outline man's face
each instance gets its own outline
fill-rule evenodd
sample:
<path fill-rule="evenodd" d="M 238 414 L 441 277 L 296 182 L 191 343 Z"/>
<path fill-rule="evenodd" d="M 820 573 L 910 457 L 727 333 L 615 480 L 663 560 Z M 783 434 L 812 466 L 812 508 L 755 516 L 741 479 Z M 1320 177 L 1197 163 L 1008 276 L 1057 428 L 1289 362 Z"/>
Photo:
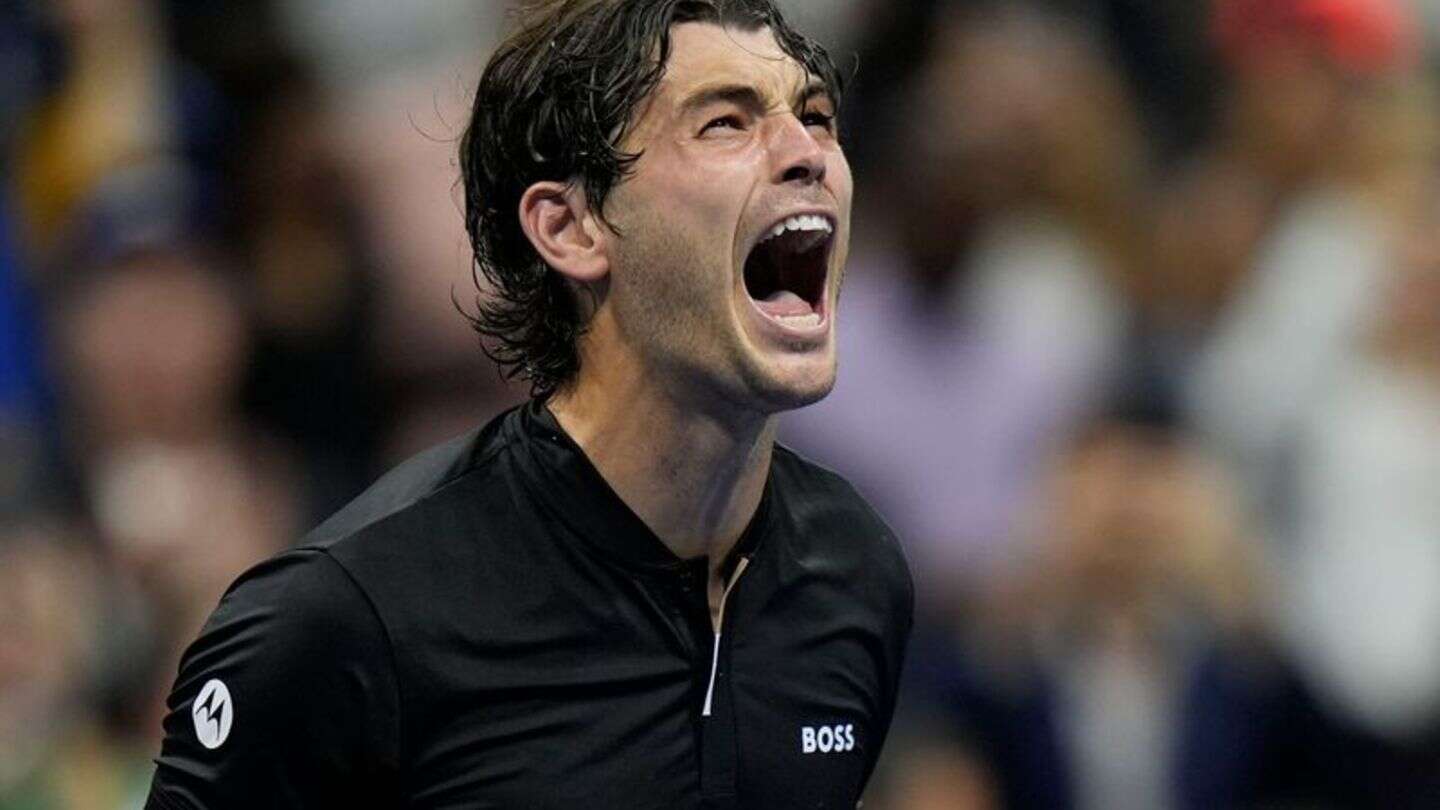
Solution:
<path fill-rule="evenodd" d="M 836 366 L 834 332 L 837 299 L 848 243 L 853 178 L 835 135 L 832 102 L 821 86 L 780 49 L 769 30 L 742 31 L 699 22 L 672 28 L 672 50 L 664 78 L 644 108 L 624 148 L 644 151 L 632 176 L 614 190 L 605 209 L 618 234 L 612 239 L 610 295 L 619 346 L 596 346 L 599 351 L 630 351 L 673 392 L 691 401 L 769 414 L 815 402 L 832 389 Z"/>

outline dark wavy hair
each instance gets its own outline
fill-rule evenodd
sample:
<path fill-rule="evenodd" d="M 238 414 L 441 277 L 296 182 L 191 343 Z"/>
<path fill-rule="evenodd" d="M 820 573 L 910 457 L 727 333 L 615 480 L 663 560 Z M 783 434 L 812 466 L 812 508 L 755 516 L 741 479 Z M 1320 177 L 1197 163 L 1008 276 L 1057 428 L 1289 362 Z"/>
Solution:
<path fill-rule="evenodd" d="M 582 184 L 589 205 L 605 221 L 604 206 L 611 190 L 629 174 L 640 155 L 619 148 L 645 102 L 661 80 L 671 51 L 670 27 L 682 22 L 710 22 L 751 31 L 768 26 L 782 50 L 824 83 L 838 108 L 843 90 L 841 77 L 824 48 L 789 27 L 772 0 L 531 0 L 518 10 L 519 29 L 501 44 L 488 63 L 477 87 L 471 119 L 461 140 L 459 159 L 465 196 L 465 221 L 473 252 L 477 312 L 465 315 L 480 336 L 482 348 L 507 378 L 528 380 L 534 396 L 545 398 L 574 379 L 579 370 L 578 340 L 587 326 L 574 288 L 544 263 L 523 232 L 517 213 L 526 188 L 542 180 Z"/>

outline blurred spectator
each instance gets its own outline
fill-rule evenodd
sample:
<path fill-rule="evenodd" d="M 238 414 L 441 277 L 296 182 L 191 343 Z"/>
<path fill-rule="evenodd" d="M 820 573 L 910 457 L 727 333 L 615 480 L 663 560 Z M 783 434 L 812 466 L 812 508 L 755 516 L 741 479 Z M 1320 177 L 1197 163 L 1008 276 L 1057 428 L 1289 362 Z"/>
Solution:
<path fill-rule="evenodd" d="M 361 220 L 355 176 L 340 159 L 341 136 L 333 129 L 326 98 L 295 64 L 277 64 L 265 101 L 256 103 L 239 139 L 236 182 L 248 285 L 253 297 L 257 347 L 247 378 L 246 397 L 250 412 L 276 430 L 305 457 L 311 496 L 304 512 L 314 522 L 336 510 L 367 485 L 376 471 L 374 461 L 383 402 L 371 325 L 374 316 L 375 248 Z"/>
<path fill-rule="evenodd" d="M 135 745 L 133 736 L 123 737 L 130 745 L 122 745 L 95 692 L 108 664 L 101 634 L 118 630 L 114 615 L 102 628 L 106 607 L 99 560 L 54 520 L 32 517 L 0 528 L 0 660 L 0 808 L 19 810 L 109 810 L 140 805 L 150 772 L 148 745 Z"/>
<path fill-rule="evenodd" d="M 198 250 L 156 249 L 128 253 L 89 271 L 56 313 L 53 328 L 61 348 L 60 382 L 71 407 L 67 415 L 72 456 L 100 533 L 113 545 L 119 558 L 157 591 L 182 635 L 192 634 L 220 591 L 245 565 L 284 545 L 296 530 L 296 495 L 286 454 L 238 413 L 238 387 L 250 340 L 246 322 L 231 291 Z"/>
<path fill-rule="evenodd" d="M 1320 762 L 1317 721 L 1269 648 L 1261 595 L 1265 575 L 1238 514 L 1233 482 L 1181 433 L 1145 414 L 1098 422 L 1060 456 L 1039 504 L 1031 556 L 992 586 L 992 594 L 970 627 L 917 648 L 908 710 L 920 716 L 922 747 L 931 753 L 898 766 L 898 784 L 923 784 L 969 772 L 984 785 L 970 802 L 919 801 L 901 793 L 896 808 L 1094 808 L 1098 810 L 1247 807 L 1282 801 L 1313 801 L 1333 795 Z"/>
<path fill-rule="evenodd" d="M 83 500 L 114 567 L 111 575 L 138 594 L 143 615 L 138 618 L 154 641 L 144 653 L 132 653 L 144 661 L 129 700 L 147 734 L 155 734 L 165 688 L 183 640 L 191 638 L 226 586 L 242 569 L 288 544 L 298 528 L 299 497 L 288 453 L 241 417 L 237 393 L 249 339 L 246 322 L 226 284 L 199 251 L 157 247 L 125 254 L 85 272 L 52 318 L 60 350 L 58 382 L 69 404 L 66 416 L 70 454 Z"/>
<path fill-rule="evenodd" d="M 474 334 L 455 309 L 472 301 L 476 291 L 456 183 L 456 145 L 468 115 L 473 87 L 489 48 L 498 40 L 507 4 L 427 0 L 385 12 L 362 2 L 320 4 L 282 0 L 275 5 L 288 40 L 313 64 L 326 103 L 292 110 L 306 120 L 283 122 L 286 135 L 297 122 L 325 149 L 310 151 L 343 175 L 345 187 L 328 189 L 328 198 L 346 206 L 338 230 L 335 217 L 319 219 L 349 239 L 350 257 L 364 262 L 365 314 L 363 340 L 371 394 L 385 414 L 385 424 L 368 428 L 382 464 L 468 429 L 523 397 L 523 390 L 505 383 L 481 353 Z"/>
<path fill-rule="evenodd" d="M 1414 27 L 1400 0 L 1223 0 L 1215 5 L 1213 30 L 1230 72 L 1217 139 L 1178 182 L 1163 211 L 1159 235 L 1159 312 L 1167 330 L 1198 355 L 1182 381 L 1194 422 L 1238 468 L 1258 505 L 1273 511 L 1283 455 L 1305 410 L 1355 346 L 1378 301 L 1381 279 L 1393 256 L 1396 227 L 1417 200 L 1415 180 L 1431 146 L 1429 102 L 1413 91 Z"/>
<path fill-rule="evenodd" d="M 470 271 L 470 253 L 457 194 L 456 147 L 469 111 L 470 96 L 489 47 L 496 42 L 504 4 L 470 4 L 429 0 L 382 12 L 363 2 L 320 4 L 290 1 L 277 4 L 293 42 L 317 64 L 319 77 L 331 100 L 321 122 L 334 141 L 334 156 L 357 184 L 358 221 L 375 246 L 376 294 L 372 338 L 383 375 L 399 381 L 460 373 L 484 384 L 492 379 L 465 320 L 456 317 L 454 301 L 468 301 L 474 292 Z"/>
<path fill-rule="evenodd" d="M 64 54 L 64 67 L 56 87 L 36 105 L 19 138 L 15 175 L 27 249 L 36 259 L 37 268 L 46 268 L 52 251 L 63 246 L 75 214 L 111 178 L 184 158 L 189 161 L 183 172 L 194 179 L 212 166 L 218 110 L 207 85 L 169 55 L 165 47 L 163 20 L 148 0 L 109 0 L 105 2 L 55 0 L 48 8 Z"/>
<path fill-rule="evenodd" d="M 1440 305 L 1440 206 L 1433 206 L 1413 232 L 1405 260 L 1392 274 L 1364 353 L 1352 358 L 1323 391 L 1306 418 L 1294 459 L 1295 516 L 1282 554 L 1290 584 L 1282 603 L 1292 645 L 1309 678 L 1337 714 L 1382 741 L 1383 760 L 1358 763 L 1372 786 L 1394 796 L 1397 806 L 1434 806 L 1440 799 L 1440 541 Z"/>
<path fill-rule="evenodd" d="M 1232 75 L 1222 137 L 1190 178 L 1189 198 L 1168 213 L 1162 233 L 1174 315 L 1197 335 L 1198 359 L 1184 383 L 1193 419 L 1216 449 L 1237 464 L 1252 504 L 1261 511 L 1275 569 L 1287 572 L 1273 608 L 1304 682 L 1318 694 L 1328 722 L 1339 727 L 1347 769 L 1347 806 L 1428 807 L 1440 800 L 1440 730 L 1436 717 L 1440 583 L 1429 575 L 1440 518 L 1434 510 L 1436 478 L 1425 458 L 1436 450 L 1425 409 L 1433 408 L 1413 349 L 1437 338 L 1408 306 L 1425 307 L 1424 261 L 1404 260 L 1405 231 L 1429 193 L 1436 150 L 1434 97 L 1415 75 L 1418 28 L 1401 0 L 1262 3 L 1231 0 L 1216 5 L 1214 31 Z M 1403 298 L 1395 298 L 1396 266 L 1410 265 L 1400 275 Z"/>
<path fill-rule="evenodd" d="M 947 20 L 901 118 L 908 125 L 879 193 L 892 203 L 882 213 L 891 239 L 857 247 L 842 300 L 839 381 L 830 398 L 787 419 L 783 439 L 852 476 L 910 545 L 922 586 L 936 599 L 985 576 L 1016 527 L 1015 520 L 1046 452 L 1087 409 L 1114 370 L 1127 319 L 1126 290 L 1138 268 L 1143 143 L 1123 88 L 1104 57 L 1081 32 L 1038 12 L 1020 9 L 998 16 L 956 14 Z"/>

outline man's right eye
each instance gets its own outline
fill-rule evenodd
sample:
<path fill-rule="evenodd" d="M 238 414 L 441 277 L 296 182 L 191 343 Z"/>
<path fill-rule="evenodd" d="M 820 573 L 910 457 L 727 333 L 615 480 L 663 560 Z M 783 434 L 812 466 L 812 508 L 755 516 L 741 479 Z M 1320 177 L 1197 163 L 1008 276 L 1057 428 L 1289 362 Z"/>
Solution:
<path fill-rule="evenodd" d="M 734 115 L 727 115 L 713 119 L 706 123 L 699 134 L 703 134 L 714 129 L 727 128 L 739 130 L 743 128 L 742 123 L 738 117 Z"/>

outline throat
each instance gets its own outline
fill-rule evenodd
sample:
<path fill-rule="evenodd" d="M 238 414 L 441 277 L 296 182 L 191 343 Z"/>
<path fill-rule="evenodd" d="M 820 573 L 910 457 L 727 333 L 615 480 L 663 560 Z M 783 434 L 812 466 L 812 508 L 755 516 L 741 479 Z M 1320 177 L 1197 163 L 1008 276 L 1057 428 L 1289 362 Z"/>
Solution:
<path fill-rule="evenodd" d="M 651 389 L 617 393 L 616 387 L 602 386 L 602 391 L 586 383 L 598 383 L 583 373 L 576 387 L 550 401 L 551 412 L 615 493 L 676 556 L 685 559 L 704 556 L 720 560 L 733 546 L 757 510 L 767 476 L 776 425 L 773 417 L 743 427 L 724 423 L 703 412 L 693 403 L 679 403 Z"/>

